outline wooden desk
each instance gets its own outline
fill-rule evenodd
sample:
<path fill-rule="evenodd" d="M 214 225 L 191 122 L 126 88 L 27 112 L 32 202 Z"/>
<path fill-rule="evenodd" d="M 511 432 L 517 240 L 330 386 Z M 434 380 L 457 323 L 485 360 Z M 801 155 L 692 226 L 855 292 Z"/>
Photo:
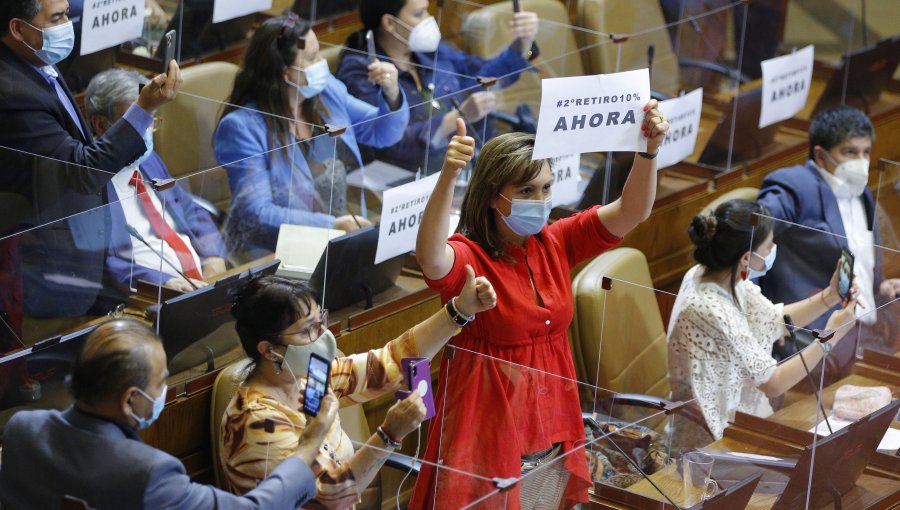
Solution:
<path fill-rule="evenodd" d="M 887 509 L 900 502 L 900 485 L 894 480 L 863 474 L 859 479 L 856 486 L 842 497 L 843 509 Z M 650 476 L 654 483 L 662 489 L 668 497 L 681 507 L 684 503 L 683 484 L 681 475 L 677 471 L 676 466 L 673 464 Z M 769 455 L 775 456 L 796 453 L 786 449 L 765 448 L 730 438 L 726 434 L 724 438 L 711 444 L 707 448 L 723 451 Z M 661 502 L 668 500 L 645 479 L 628 488 L 628 491 Z M 752 496 L 747 509 L 754 510 L 770 509 L 779 495 L 757 492 Z"/>

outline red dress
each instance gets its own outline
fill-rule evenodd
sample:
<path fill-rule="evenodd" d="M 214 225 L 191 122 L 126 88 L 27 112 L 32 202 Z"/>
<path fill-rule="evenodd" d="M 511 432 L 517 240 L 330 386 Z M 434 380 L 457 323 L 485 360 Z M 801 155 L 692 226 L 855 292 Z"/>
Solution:
<path fill-rule="evenodd" d="M 524 247 L 513 246 L 506 248 L 510 260 L 493 260 L 478 244 L 457 233 L 448 240 L 456 255 L 453 267 L 443 279 L 426 282 L 440 292 L 443 303 L 459 293 L 465 281 L 465 264 L 473 265 L 476 275 L 488 277 L 497 294 L 497 307 L 482 313 L 448 344 L 458 348 L 445 351 L 434 396 L 437 413 L 431 424 L 424 460 L 477 476 L 472 476 L 423 464 L 409 508 L 459 509 L 493 492 L 493 484 L 484 479 L 521 477 L 521 455 L 542 451 L 557 443 L 563 444 L 565 468 L 571 472 L 564 507 L 588 501 L 587 490 L 591 483 L 584 451 L 571 451 L 583 443 L 585 437 L 574 367 L 566 332 L 573 317 L 570 269 L 584 260 L 604 252 L 622 241 L 604 228 L 595 207 L 545 227 L 540 234 L 528 238 Z M 483 500 L 476 508 L 519 508 L 518 487 L 503 494 Z M 534 285 L 544 304 L 537 305 L 528 272 L 533 274 Z"/>

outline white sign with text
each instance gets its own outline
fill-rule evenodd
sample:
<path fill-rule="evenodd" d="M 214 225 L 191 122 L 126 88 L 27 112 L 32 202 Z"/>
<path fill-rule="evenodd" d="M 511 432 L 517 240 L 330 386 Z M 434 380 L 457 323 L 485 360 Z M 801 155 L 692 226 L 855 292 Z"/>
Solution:
<path fill-rule="evenodd" d="M 552 187 L 552 202 L 554 207 L 573 203 L 580 199 L 578 191 L 578 185 L 580 180 L 580 154 L 569 155 L 551 158 L 550 164 L 554 179 Z"/>
<path fill-rule="evenodd" d="M 80 55 L 86 55 L 121 44 L 128 41 L 141 37 L 143 29 L 145 10 L 145 0 L 85 0 L 83 7 Z"/>
<path fill-rule="evenodd" d="M 649 73 L 647 69 L 611 74 L 547 79 L 542 80 L 541 105 L 533 158 L 538 159 L 600 151 L 646 151 L 646 138 L 642 135 L 643 108 L 650 98 Z"/>
<path fill-rule="evenodd" d="M 698 133 L 702 107 L 703 89 L 698 88 L 689 93 L 660 102 L 658 109 L 666 116 L 670 126 L 660 150 L 657 160 L 657 170 L 676 164 L 693 153 L 695 148 Z"/>
<path fill-rule="evenodd" d="M 213 8 L 213 23 L 217 23 L 229 20 L 237 17 L 255 13 L 272 8 L 272 0 L 215 0 Z"/>
<path fill-rule="evenodd" d="M 803 109 L 808 98 L 814 63 L 814 48 L 812 44 L 790 54 L 774 58 L 761 62 L 762 76 L 762 100 L 759 124 L 760 129 L 782 120 L 790 118 Z"/>
<path fill-rule="evenodd" d="M 399 255 L 407 253 L 414 250 L 417 235 L 427 202 L 435 187 L 440 174 L 436 173 L 428 177 L 384 191 L 382 199 L 382 213 L 380 219 L 379 235 L 375 258 L 376 264 Z"/>

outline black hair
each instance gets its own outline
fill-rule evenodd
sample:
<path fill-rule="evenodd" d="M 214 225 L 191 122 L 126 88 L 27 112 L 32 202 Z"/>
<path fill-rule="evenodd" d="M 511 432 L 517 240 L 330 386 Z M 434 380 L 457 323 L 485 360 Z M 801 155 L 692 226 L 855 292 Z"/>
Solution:
<path fill-rule="evenodd" d="M 0 3 L 0 36 L 6 35 L 9 30 L 9 23 L 11 19 L 16 18 L 30 22 L 40 13 L 43 7 L 40 0 L 3 0 Z"/>
<path fill-rule="evenodd" d="M 69 381 L 69 390 L 76 401 L 95 403 L 114 396 L 131 387 L 146 389 L 152 378 L 149 351 L 150 346 L 161 341 L 154 331 L 145 324 L 134 319 L 118 318 L 103 323 L 91 333 L 74 363 Z"/>
<path fill-rule="evenodd" d="M 731 291 L 734 298 L 734 287 L 737 282 L 737 265 L 743 254 L 750 250 L 755 250 L 767 239 L 773 228 L 771 219 L 765 206 L 754 201 L 741 199 L 734 199 L 721 204 L 710 214 L 699 214 L 693 217 L 688 233 L 695 247 L 693 254 L 696 261 L 711 271 L 716 271 L 731 268 Z M 757 225 L 752 224 L 752 217 L 757 215 Z"/>
<path fill-rule="evenodd" d="M 814 146 L 820 146 L 826 150 L 830 150 L 850 138 L 859 137 L 869 137 L 874 143 L 875 135 L 873 126 L 869 118 L 861 111 L 850 106 L 840 105 L 823 110 L 816 114 L 811 122 L 809 130 L 809 159 L 814 159 Z"/>
<path fill-rule="evenodd" d="M 235 81 L 229 104 L 224 109 L 223 116 L 252 102 L 257 103 L 257 109 L 264 113 L 264 119 L 268 133 L 269 148 L 284 147 L 283 154 L 287 153 L 286 147 L 293 142 L 290 132 L 290 118 L 294 117 L 289 100 L 289 94 L 296 94 L 284 80 L 284 72 L 287 67 L 293 66 L 298 52 L 298 41 L 304 38 L 311 30 L 311 23 L 298 17 L 292 26 L 285 15 L 269 19 L 258 28 L 251 39 Z M 301 111 L 308 122 L 315 124 L 323 124 L 316 113 L 319 101 L 317 96 L 302 102 Z"/>
<path fill-rule="evenodd" d="M 263 276 L 251 280 L 239 291 L 232 308 L 232 313 L 236 320 L 235 327 L 247 356 L 255 362 L 259 361 L 261 354 L 257 349 L 259 342 L 266 340 L 274 342 L 286 329 L 299 320 L 307 316 L 316 302 L 316 291 L 307 283 L 276 276 Z"/>
<path fill-rule="evenodd" d="M 371 29 L 375 35 L 377 34 L 381 25 L 381 19 L 386 14 L 398 17 L 400 11 L 406 4 L 407 0 L 360 0 L 358 8 L 360 19 L 364 27 L 358 31 L 351 34 L 346 41 L 346 47 L 354 50 L 363 51 L 367 50 L 365 39 L 366 32 Z"/>

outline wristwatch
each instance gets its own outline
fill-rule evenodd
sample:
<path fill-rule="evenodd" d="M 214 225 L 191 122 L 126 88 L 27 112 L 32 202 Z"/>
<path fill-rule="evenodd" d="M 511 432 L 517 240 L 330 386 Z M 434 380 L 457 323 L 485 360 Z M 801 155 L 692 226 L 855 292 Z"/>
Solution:
<path fill-rule="evenodd" d="M 475 319 L 475 315 L 468 316 L 464 315 L 456 308 L 455 304 L 456 296 L 447 302 L 446 307 L 448 314 L 450 318 L 458 327 L 462 328 Z"/>
<path fill-rule="evenodd" d="M 376 432 L 386 447 L 393 448 L 399 448 L 402 443 L 391 438 L 384 430 L 382 426 L 377 426 Z"/>

